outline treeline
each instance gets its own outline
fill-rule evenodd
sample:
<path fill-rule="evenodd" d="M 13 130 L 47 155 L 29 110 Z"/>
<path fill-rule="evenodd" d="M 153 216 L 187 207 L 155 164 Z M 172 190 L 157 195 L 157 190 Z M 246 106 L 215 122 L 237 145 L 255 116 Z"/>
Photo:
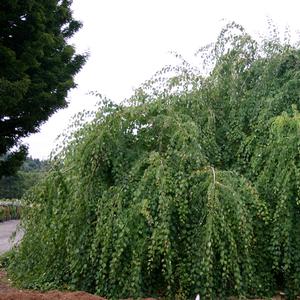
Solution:
<path fill-rule="evenodd" d="M 25 161 L 20 169 L 15 176 L 3 176 L 0 180 L 0 199 L 21 199 L 24 193 L 37 183 L 47 169 L 48 161 L 45 160 L 35 159 L 28 157 Z"/>

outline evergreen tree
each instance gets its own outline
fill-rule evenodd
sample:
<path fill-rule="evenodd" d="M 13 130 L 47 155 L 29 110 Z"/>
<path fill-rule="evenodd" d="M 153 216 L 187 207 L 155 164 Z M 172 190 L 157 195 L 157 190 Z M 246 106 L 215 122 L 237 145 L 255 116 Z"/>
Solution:
<path fill-rule="evenodd" d="M 10 175 L 16 171 L 26 156 L 26 147 L 22 146 L 18 150 L 10 151 L 11 147 L 18 146 L 21 138 L 38 131 L 39 125 L 44 122 L 56 111 L 67 106 L 66 96 L 69 90 L 75 86 L 74 76 L 82 67 L 86 59 L 86 55 L 75 54 L 74 46 L 68 44 L 68 39 L 81 27 L 81 23 L 73 19 L 70 0 L 45 0 L 41 1 L 35 0 L 8 0 L 0 2 L 0 157 L 0 177 L 4 175 Z"/>

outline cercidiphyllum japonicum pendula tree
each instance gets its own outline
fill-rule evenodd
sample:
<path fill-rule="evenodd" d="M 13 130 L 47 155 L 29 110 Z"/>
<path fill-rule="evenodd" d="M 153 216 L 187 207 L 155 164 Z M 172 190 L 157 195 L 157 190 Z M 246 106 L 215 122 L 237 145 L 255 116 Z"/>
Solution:
<path fill-rule="evenodd" d="M 22 222 L 26 233 L 20 246 L 14 252 L 10 262 L 9 272 L 14 280 L 23 286 L 43 289 L 64 288 L 86 290 L 112 299 L 156 295 L 162 295 L 169 299 L 192 299 L 199 293 L 203 299 L 217 299 L 229 296 L 271 296 L 277 288 L 286 290 L 291 298 L 299 292 L 299 256 L 297 252 L 299 241 L 298 206 L 299 184 L 299 82 L 300 53 L 297 47 L 282 43 L 274 36 L 259 43 L 247 34 L 241 26 L 231 23 L 221 33 L 216 43 L 202 51 L 202 62 L 211 68 L 203 74 L 184 60 L 180 66 L 164 68 L 135 92 L 131 99 L 119 105 L 104 100 L 92 121 L 81 126 L 67 137 L 60 151 L 53 159 L 52 168 L 42 183 L 26 196 Z"/>

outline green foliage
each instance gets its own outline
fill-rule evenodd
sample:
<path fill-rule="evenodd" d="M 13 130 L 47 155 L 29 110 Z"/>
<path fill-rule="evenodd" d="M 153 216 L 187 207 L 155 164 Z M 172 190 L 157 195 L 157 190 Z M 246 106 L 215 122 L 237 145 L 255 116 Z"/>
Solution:
<path fill-rule="evenodd" d="M 80 70 L 86 59 L 86 55 L 77 55 L 73 46 L 68 44 L 68 40 L 82 25 L 72 17 L 72 12 L 70 8 L 72 1 L 68 0 L 61 1 L 55 0 L 44 1 L 30 0 L 18 1 L 8 0 L 0 2 L 0 158 L 0 178 L 4 175 L 8 176 L 14 174 L 26 156 L 26 148 L 22 145 L 19 150 L 10 151 L 14 146 L 18 146 L 21 138 L 38 131 L 39 125 L 46 121 L 50 115 L 59 109 L 67 106 L 66 96 L 68 91 L 75 86 L 74 79 L 75 74 Z"/>
<path fill-rule="evenodd" d="M 0 255 L 0 269 L 7 268 L 9 265 L 10 259 L 12 255 L 12 251 L 8 251 L 8 252 L 3 253 L 5 254 Z"/>
<path fill-rule="evenodd" d="M 291 298 L 300 292 L 300 257 L 298 251 L 300 245 L 299 202 L 300 180 L 299 173 L 299 83 L 300 51 L 295 47 L 281 43 L 275 38 L 256 42 L 238 25 L 230 24 L 221 33 L 216 43 L 202 51 L 203 63 L 211 67 L 205 75 L 184 61 L 181 66 L 165 68 L 140 88 L 127 103 L 116 105 L 104 99 L 93 120 L 66 137 L 65 143 L 52 162 L 51 170 L 40 184 L 26 197 L 22 223 L 26 233 L 10 264 L 10 273 L 16 281 L 26 287 L 47 289 L 60 287 L 85 290 L 115 299 L 160 294 L 169 299 L 191 299 L 198 293 L 205 299 L 224 299 L 228 296 L 269 296 L 277 289 L 285 289 Z"/>
<path fill-rule="evenodd" d="M 6 221 L 14 219 L 20 219 L 21 211 L 21 206 L 18 200 L 14 199 L 0 199 L 0 222 Z"/>
<path fill-rule="evenodd" d="M 5 176 L 1 178 L 0 183 L 0 198 L 14 199 L 13 198 L 21 199 L 26 192 L 36 184 L 38 183 L 40 179 L 44 176 L 47 169 L 47 161 L 42 161 L 38 159 L 33 159 L 29 157 L 24 162 L 19 171 L 13 176 Z"/>
<path fill-rule="evenodd" d="M 285 113 L 271 119 L 269 134 L 264 144 L 260 145 L 252 160 L 254 168 L 252 169 L 258 174 L 256 182 L 258 190 L 263 197 L 268 200 L 273 218 L 271 227 L 270 248 L 273 263 L 272 267 L 279 281 L 296 294 L 300 294 L 300 258 L 299 254 L 300 238 L 300 225 L 299 220 L 300 206 L 300 158 L 299 154 L 300 114 L 295 110 L 290 113 Z"/>
<path fill-rule="evenodd" d="M 0 156 L 0 178 L 1 180 L 3 176 L 12 176 L 18 171 L 26 157 L 27 153 L 27 147 L 23 145 L 22 145 L 16 150 L 11 152 L 4 155 Z"/>

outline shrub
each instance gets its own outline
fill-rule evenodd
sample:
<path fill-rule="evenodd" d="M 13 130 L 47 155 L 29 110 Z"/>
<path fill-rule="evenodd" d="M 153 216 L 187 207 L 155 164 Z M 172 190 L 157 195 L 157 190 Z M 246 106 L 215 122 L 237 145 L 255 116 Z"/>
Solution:
<path fill-rule="evenodd" d="M 21 207 L 19 201 L 15 199 L 0 199 L 0 222 L 6 221 L 14 219 L 19 219 L 20 217 Z"/>

